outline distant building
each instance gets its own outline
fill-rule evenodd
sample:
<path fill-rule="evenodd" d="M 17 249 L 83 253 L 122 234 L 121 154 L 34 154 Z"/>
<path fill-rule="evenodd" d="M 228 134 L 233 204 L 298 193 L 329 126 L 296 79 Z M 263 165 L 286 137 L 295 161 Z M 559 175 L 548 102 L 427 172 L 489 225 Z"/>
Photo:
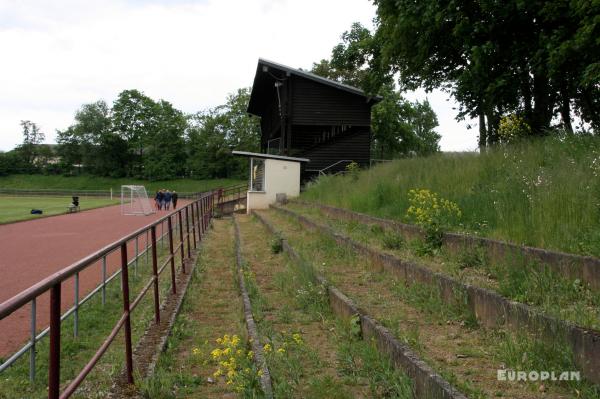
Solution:
<path fill-rule="evenodd" d="M 247 112 L 261 117 L 261 152 L 266 153 L 311 159 L 303 168 L 303 179 L 319 173 L 333 173 L 344 169 L 352 160 L 365 167 L 369 165 L 370 158 L 371 124 L 371 107 L 380 99 L 365 94 L 362 90 L 301 70 L 292 68 L 259 58 L 259 60 Z"/>

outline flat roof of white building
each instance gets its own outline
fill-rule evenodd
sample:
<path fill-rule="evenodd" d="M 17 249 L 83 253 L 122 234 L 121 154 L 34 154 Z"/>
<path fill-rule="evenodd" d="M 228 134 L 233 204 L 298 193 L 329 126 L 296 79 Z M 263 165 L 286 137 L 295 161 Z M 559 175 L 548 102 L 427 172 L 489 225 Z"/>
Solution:
<path fill-rule="evenodd" d="M 309 162 L 310 160 L 306 158 L 301 158 L 284 156 L 268 154 L 261 153 L 257 153 L 242 151 L 232 151 L 232 155 L 237 155 L 256 158 L 271 159 L 296 162 Z"/>

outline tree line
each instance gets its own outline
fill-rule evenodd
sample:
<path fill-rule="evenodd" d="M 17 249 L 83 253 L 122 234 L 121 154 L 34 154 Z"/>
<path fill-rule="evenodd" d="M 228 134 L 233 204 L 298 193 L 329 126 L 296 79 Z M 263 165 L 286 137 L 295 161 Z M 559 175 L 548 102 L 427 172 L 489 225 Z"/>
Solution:
<path fill-rule="evenodd" d="M 228 96 L 225 104 L 198 113 L 186 115 L 164 99 L 156 101 L 137 90 L 126 90 L 121 92 L 111 106 L 102 100 L 81 106 L 75 113 L 73 124 L 66 129 L 57 131 L 57 144 L 54 149 L 42 144 L 45 136 L 34 122 L 23 121 L 23 143 L 14 150 L 0 155 L 0 174 L 21 173 L 54 173 L 73 174 L 84 173 L 101 176 L 120 177 L 126 176 L 154 180 L 162 180 L 188 176 L 200 179 L 245 177 L 245 161 L 231 156 L 231 149 L 258 150 L 260 139 L 260 128 L 257 118 L 245 113 L 251 89 L 243 88 Z"/>

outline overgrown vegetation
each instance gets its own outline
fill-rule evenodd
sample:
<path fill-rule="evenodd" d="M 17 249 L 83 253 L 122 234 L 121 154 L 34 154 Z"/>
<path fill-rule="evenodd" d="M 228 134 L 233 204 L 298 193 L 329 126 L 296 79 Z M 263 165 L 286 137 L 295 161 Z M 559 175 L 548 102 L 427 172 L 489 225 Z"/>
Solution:
<path fill-rule="evenodd" d="M 536 397 L 542 390 L 548 396 L 575 395 L 579 397 L 600 398 L 600 392 L 597 387 L 585 381 L 511 384 L 497 381 L 496 370 L 503 367 L 514 370 L 576 370 L 572 355 L 566 344 L 559 339 L 551 344 L 532 335 L 513 333 L 504 328 L 484 328 L 478 325 L 474 314 L 467 305 L 465 292 L 454 292 L 454 301 L 447 302 L 443 300 L 437 287 L 425 284 L 400 281 L 380 269 L 370 259 L 350 254 L 340 257 L 340 246 L 327 235 L 307 231 L 298 224 L 297 220 L 271 213 L 268 218 L 306 259 L 310 260 L 334 284 L 372 316 L 379 320 L 452 384 L 470 397 L 477 398 L 496 397 Z"/>
<path fill-rule="evenodd" d="M 347 176 L 323 177 L 308 186 L 302 198 L 379 216 L 409 222 L 405 216 L 410 206 L 409 190 L 422 188 L 430 190 L 457 204 L 462 212 L 461 219 L 452 221 L 449 229 L 540 247 L 588 255 L 600 256 L 600 233 L 597 227 L 600 217 L 600 138 L 593 136 L 567 136 L 520 142 L 512 145 L 500 146 L 479 154 L 441 154 L 423 158 L 398 160 L 361 172 L 357 182 L 350 182 Z"/>
<path fill-rule="evenodd" d="M 263 240 L 258 239 L 256 221 L 249 225 L 248 220 L 240 218 L 241 230 L 243 234 L 244 254 L 250 259 L 257 259 L 250 264 L 245 264 L 244 274 L 253 306 L 253 313 L 258 324 L 273 382 L 275 397 L 343 398 L 360 397 L 399 398 L 412 398 L 411 382 L 405 374 L 394 367 L 384 355 L 380 354 L 374 344 L 360 340 L 360 324 L 355 318 L 348 321 L 336 320 L 330 309 L 325 285 L 316 283 L 312 265 L 306 260 L 292 261 L 285 255 L 273 254 Z M 280 240 L 280 235 L 269 235 Z"/>
<path fill-rule="evenodd" d="M 329 226 L 354 240 L 380 250 L 384 250 L 405 261 L 412 261 L 432 270 L 446 274 L 464 283 L 494 290 L 510 299 L 534 306 L 553 316 L 570 321 L 583 327 L 600 329 L 600 293 L 578 280 L 572 280 L 536 262 L 528 261 L 518 254 L 506 254 L 504 259 L 490 260 L 482 247 L 476 247 L 462 250 L 458 253 L 452 252 L 443 247 L 432 251 L 430 245 L 423 239 L 408 240 L 401 248 L 389 248 L 387 237 L 398 233 L 378 226 L 359 223 L 355 221 L 336 218 L 314 209 L 292 204 L 293 210 Z"/>

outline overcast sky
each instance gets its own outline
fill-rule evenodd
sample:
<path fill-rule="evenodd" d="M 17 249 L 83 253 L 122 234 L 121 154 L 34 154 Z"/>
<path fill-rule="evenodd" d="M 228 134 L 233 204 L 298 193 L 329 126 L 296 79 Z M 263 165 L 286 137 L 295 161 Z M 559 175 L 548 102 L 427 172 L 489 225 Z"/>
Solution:
<path fill-rule="evenodd" d="M 0 0 L 0 150 L 10 150 L 22 140 L 19 122 L 24 119 L 36 122 L 45 134 L 47 143 L 55 142 L 56 129 L 64 129 L 72 123 L 74 113 L 81 105 L 102 99 L 111 104 L 122 89 L 137 89 L 156 100 L 165 99 L 184 112 L 194 112 L 222 104 L 228 93 L 252 84 L 258 58 L 261 57 L 293 67 L 309 69 L 313 62 L 329 57 L 333 46 L 339 43 L 341 34 L 356 20 L 371 28 L 376 9 L 369 0 L 75 0 Z M 466 124 L 455 122 L 454 104 L 445 94 L 434 92 L 427 95 L 440 121 L 441 146 L 444 151 L 475 150 L 477 129 L 466 130 Z M 425 93 L 410 93 L 406 96 L 412 100 L 425 98 Z"/>

